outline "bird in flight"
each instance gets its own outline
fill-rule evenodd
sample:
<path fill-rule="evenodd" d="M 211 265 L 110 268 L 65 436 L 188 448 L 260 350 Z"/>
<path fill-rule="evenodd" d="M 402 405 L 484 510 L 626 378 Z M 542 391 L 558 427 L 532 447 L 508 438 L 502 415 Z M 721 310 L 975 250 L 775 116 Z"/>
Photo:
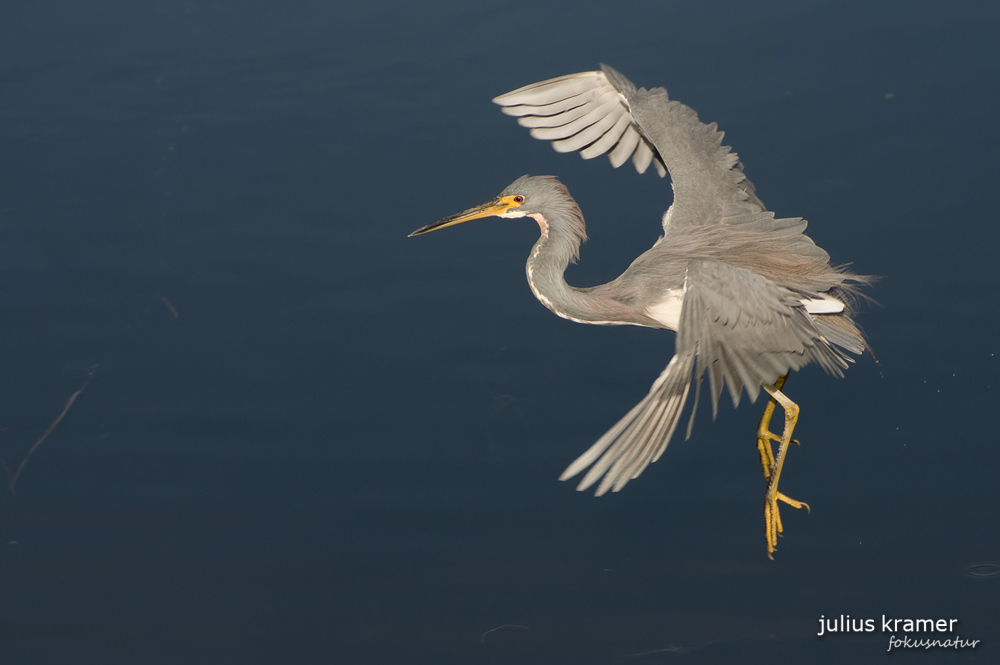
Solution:
<path fill-rule="evenodd" d="M 676 353 L 644 398 L 561 474 L 562 481 L 586 472 L 576 488 L 583 491 L 597 483 L 596 495 L 621 489 L 664 453 L 694 384 L 694 402 L 686 431 L 690 435 L 702 382 L 707 373 L 714 419 L 724 385 L 736 407 L 744 389 L 753 402 L 762 388 L 770 396 L 755 437 L 767 486 L 764 505 L 766 548 L 771 558 L 783 529 L 778 502 L 798 508 L 809 506 L 778 491 L 779 479 L 800 409 L 782 392 L 789 373 L 813 362 L 837 377 L 868 347 L 853 319 L 851 298 L 869 279 L 830 264 L 830 256 L 806 235 L 803 218 L 776 218 L 759 199 L 736 154 L 720 143 L 723 135 L 714 124 L 702 124 L 693 109 L 669 98 L 665 88 L 641 89 L 611 67 L 602 64 L 601 70 L 574 74 L 535 83 L 493 99 L 536 138 L 550 141 L 558 152 L 579 152 L 586 160 L 606 153 L 615 169 L 630 159 L 640 174 L 652 165 L 661 177 L 670 174 L 674 199 L 662 219 L 663 235 L 620 276 L 607 284 L 585 288 L 570 287 L 563 278 L 566 267 L 577 259 L 586 234 L 583 214 L 565 186 L 553 176 L 522 176 L 491 201 L 413 231 L 415 236 L 482 217 L 532 218 L 541 230 L 525 267 L 530 288 L 540 302 L 560 317 L 581 323 L 601 325 L 635 325 L 676 331 Z M 770 422 L 777 404 L 785 411 L 782 434 L 771 433 Z"/>

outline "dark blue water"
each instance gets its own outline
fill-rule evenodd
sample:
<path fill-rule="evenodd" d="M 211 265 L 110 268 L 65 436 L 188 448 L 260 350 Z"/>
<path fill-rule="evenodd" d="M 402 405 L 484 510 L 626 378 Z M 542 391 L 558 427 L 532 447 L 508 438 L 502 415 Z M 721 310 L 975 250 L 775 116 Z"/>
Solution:
<path fill-rule="evenodd" d="M 956 635 L 981 641 L 976 648 L 896 656 L 941 662 L 995 662 L 1000 646 L 997 405 L 999 396 L 996 157 L 1000 144 L 1000 8 L 989 2 L 800 3 L 796 2 L 493 3 L 149 2 L 9 2 L 0 9 L 0 454 L 12 472 L 81 385 L 85 389 L 0 502 L 0 652 L 4 663 L 542 663 L 884 662 L 888 633 L 817 637 L 819 617 L 959 619 Z M 559 175 L 582 204 L 591 239 L 567 279 L 578 286 L 607 282 L 656 239 L 670 195 L 667 181 L 554 152 L 497 111 L 489 99 L 526 83 L 596 67 L 603 60 L 644 86 L 660 85 L 726 131 L 764 201 L 781 216 L 807 216 L 811 235 L 839 263 L 882 277 L 860 319 L 875 350 L 838 382 L 811 367 L 791 377 L 787 391 L 803 410 L 781 489 L 812 504 L 812 515 L 785 510 L 786 533 L 774 562 L 766 558 L 761 508 L 764 487 L 753 436 L 761 405 L 722 406 L 717 422 L 702 408 L 691 441 L 676 440 L 661 460 L 619 494 L 596 499 L 556 480 L 561 470 L 642 397 L 673 353 L 673 335 L 651 329 L 586 327 L 557 318 L 534 301 L 522 265 L 538 231 L 532 223 L 490 219 L 423 238 L 405 238 L 419 226 L 492 197 L 521 173 Z"/>

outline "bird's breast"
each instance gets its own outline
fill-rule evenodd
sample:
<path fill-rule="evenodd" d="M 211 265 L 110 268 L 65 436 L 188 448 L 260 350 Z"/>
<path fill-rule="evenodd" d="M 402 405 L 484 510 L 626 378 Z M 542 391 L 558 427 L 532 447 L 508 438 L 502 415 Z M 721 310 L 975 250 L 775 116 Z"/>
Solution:
<path fill-rule="evenodd" d="M 670 289 L 666 291 L 663 298 L 646 308 L 645 313 L 651 318 L 662 324 L 669 329 L 674 331 L 678 330 L 681 312 L 684 296 L 684 288 Z"/>

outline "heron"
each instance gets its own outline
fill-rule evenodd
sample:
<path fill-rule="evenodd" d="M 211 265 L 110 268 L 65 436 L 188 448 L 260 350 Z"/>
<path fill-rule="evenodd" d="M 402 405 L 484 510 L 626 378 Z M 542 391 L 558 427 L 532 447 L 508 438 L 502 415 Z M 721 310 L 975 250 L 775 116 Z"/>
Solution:
<path fill-rule="evenodd" d="M 674 197 L 662 219 L 663 235 L 617 278 L 606 284 L 585 288 L 569 286 L 563 276 L 587 237 L 583 213 L 565 186 L 554 176 L 521 176 L 494 199 L 413 231 L 412 237 L 483 217 L 531 218 L 541 231 L 526 263 L 527 281 L 535 297 L 556 315 L 575 322 L 599 325 L 634 325 L 675 331 L 675 353 L 646 396 L 560 475 L 562 481 L 586 472 L 576 489 L 583 491 L 597 484 L 596 495 L 619 490 L 661 457 L 674 433 L 694 383 L 694 397 L 686 435 L 690 437 L 702 382 L 707 373 L 714 420 L 724 385 L 737 408 L 744 389 L 753 403 L 762 389 L 770 396 L 755 436 L 766 483 L 764 514 L 767 555 L 772 558 L 783 530 L 778 502 L 809 511 L 809 505 L 777 491 L 780 477 L 801 409 L 783 392 L 789 374 L 813 362 L 837 378 L 868 346 L 852 317 L 857 291 L 870 279 L 830 263 L 830 256 L 805 234 L 804 218 L 778 218 L 763 205 L 737 156 L 723 141 L 715 123 L 703 124 L 693 109 L 668 97 L 665 88 L 641 89 L 613 68 L 602 64 L 600 70 L 567 75 L 519 88 L 492 100 L 536 138 L 550 141 L 557 152 L 578 152 L 586 160 L 606 153 L 615 169 L 630 159 L 640 175 L 652 165 L 662 178 L 669 172 Z M 784 410 L 782 434 L 772 433 L 770 423 L 777 404 Z"/>

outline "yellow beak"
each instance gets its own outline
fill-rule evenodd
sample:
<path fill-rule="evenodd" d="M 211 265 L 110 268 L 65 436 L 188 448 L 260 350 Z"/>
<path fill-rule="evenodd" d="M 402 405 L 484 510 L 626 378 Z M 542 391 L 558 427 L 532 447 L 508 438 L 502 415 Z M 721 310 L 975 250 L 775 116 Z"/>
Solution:
<path fill-rule="evenodd" d="M 509 210 L 520 206 L 520 203 L 515 200 L 516 196 L 502 196 L 468 210 L 442 219 L 414 231 L 408 237 L 419 235 L 472 220 L 486 217 L 500 215 Z"/>

